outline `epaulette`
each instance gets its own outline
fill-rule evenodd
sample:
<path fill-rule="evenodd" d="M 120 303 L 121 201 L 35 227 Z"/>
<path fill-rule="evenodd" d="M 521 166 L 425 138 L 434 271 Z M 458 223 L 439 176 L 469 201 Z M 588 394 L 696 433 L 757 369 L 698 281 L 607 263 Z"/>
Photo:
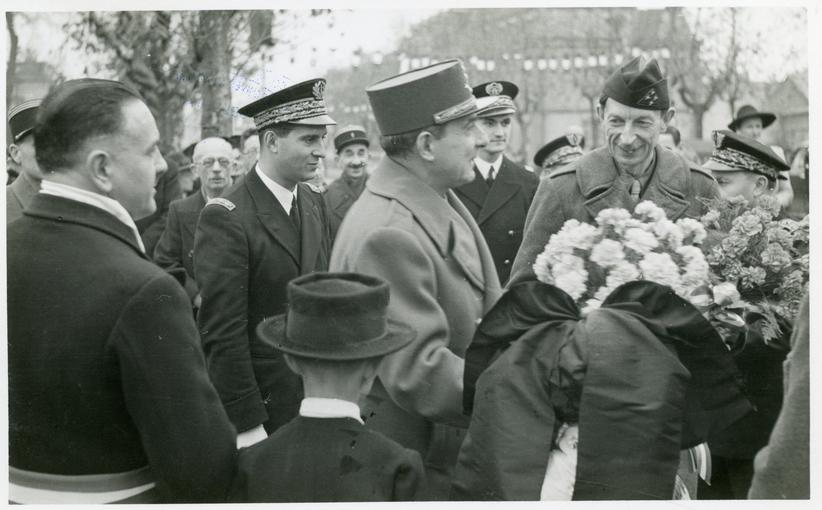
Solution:
<path fill-rule="evenodd" d="M 327 188 L 315 185 L 315 184 L 308 182 L 303 183 L 306 184 L 310 189 L 316 193 L 321 194 L 325 192 Z"/>
<path fill-rule="evenodd" d="M 206 205 L 210 205 L 215 204 L 224 207 L 229 211 L 235 210 L 236 205 L 230 201 L 224 198 L 219 197 L 217 198 L 213 198 L 207 201 Z"/>
<path fill-rule="evenodd" d="M 576 172 L 577 166 L 575 165 L 566 165 L 565 167 L 560 169 L 556 170 L 548 175 L 548 179 L 553 179 L 559 176 L 567 174 Z"/>

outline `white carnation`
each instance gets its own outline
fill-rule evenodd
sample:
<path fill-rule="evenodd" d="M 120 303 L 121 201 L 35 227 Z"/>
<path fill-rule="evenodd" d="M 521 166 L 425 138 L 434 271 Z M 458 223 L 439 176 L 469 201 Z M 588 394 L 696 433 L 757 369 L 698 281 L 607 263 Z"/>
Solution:
<path fill-rule="evenodd" d="M 683 246 L 675 251 L 683 258 L 684 266 L 682 277 L 682 284 L 687 287 L 695 287 L 707 283 L 709 276 L 709 266 L 702 251 L 698 248 L 694 246 Z"/>
<path fill-rule="evenodd" d="M 625 231 L 624 239 L 626 247 L 640 254 L 646 254 L 659 246 L 657 238 L 650 232 L 636 228 L 630 228 Z"/>
<path fill-rule="evenodd" d="M 642 273 L 643 279 L 668 286 L 677 291 L 682 290 L 682 282 L 678 266 L 667 253 L 648 253 L 639 263 L 639 268 Z"/>
<path fill-rule="evenodd" d="M 653 231 L 658 238 L 667 242 L 672 249 L 676 249 L 682 245 L 683 237 L 683 233 L 677 225 L 671 221 L 665 218 L 663 218 L 654 224 Z"/>
<path fill-rule="evenodd" d="M 593 297 L 592 299 L 587 300 L 585 305 L 581 311 L 581 315 L 584 316 L 588 315 L 591 311 L 595 310 L 601 307 L 602 301 Z"/>
<path fill-rule="evenodd" d="M 549 257 L 544 250 L 544 252 L 538 255 L 534 264 L 533 267 L 534 272 L 538 280 L 544 283 L 553 284 L 553 279 L 551 275 L 551 269 L 549 261 Z"/>
<path fill-rule="evenodd" d="M 625 261 L 623 261 L 612 268 L 609 272 L 606 278 L 606 285 L 611 291 L 622 285 L 629 282 L 638 280 L 640 276 L 639 270 L 635 265 Z"/>
<path fill-rule="evenodd" d="M 556 264 L 552 269 L 552 274 L 555 285 L 566 292 L 576 301 L 586 292 L 587 286 L 588 274 L 584 267 L 584 262 L 581 258 L 573 256 L 565 257 L 562 263 Z"/>
<path fill-rule="evenodd" d="M 600 211 L 596 217 L 596 222 L 600 227 L 613 226 L 618 232 L 622 229 L 627 221 L 631 219 L 631 215 L 629 211 L 621 208 L 608 208 Z"/>
<path fill-rule="evenodd" d="M 666 216 L 664 211 L 650 200 L 646 200 L 641 202 L 636 206 L 634 211 L 637 216 L 643 217 L 649 221 L 655 223 L 665 218 Z"/>
<path fill-rule="evenodd" d="M 701 244 L 707 236 L 705 228 L 701 222 L 690 218 L 682 218 L 677 220 L 676 224 L 682 231 L 685 240 L 690 244 Z"/>
<path fill-rule="evenodd" d="M 621 243 L 610 239 L 604 239 L 595 245 L 594 245 L 590 255 L 590 260 L 600 266 L 606 268 L 617 264 L 626 258 Z"/>

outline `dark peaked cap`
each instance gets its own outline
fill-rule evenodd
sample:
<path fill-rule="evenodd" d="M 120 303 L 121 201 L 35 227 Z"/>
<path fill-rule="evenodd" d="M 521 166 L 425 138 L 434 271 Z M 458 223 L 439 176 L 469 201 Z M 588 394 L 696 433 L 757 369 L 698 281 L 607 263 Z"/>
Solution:
<path fill-rule="evenodd" d="M 12 139 L 15 143 L 19 141 L 32 131 L 36 121 L 36 117 L 41 101 L 40 99 L 33 99 L 15 106 L 8 111 L 8 123 Z"/>
<path fill-rule="evenodd" d="M 702 167 L 717 172 L 734 172 L 747 171 L 766 176 L 769 180 L 777 180 L 780 171 L 791 169 L 771 148 L 749 137 L 727 130 L 713 131 L 713 138 L 715 147 L 709 160 Z"/>
<path fill-rule="evenodd" d="M 261 130 L 271 125 L 285 123 L 308 125 L 332 125 L 337 123 L 328 114 L 324 96 L 326 84 L 325 79 L 312 79 L 295 84 L 271 94 L 244 106 L 238 110 L 240 114 L 253 119 L 257 129 Z"/>
<path fill-rule="evenodd" d="M 603 88 L 603 94 L 626 106 L 648 110 L 667 110 L 670 106 L 667 83 L 667 79 L 663 76 L 656 60 L 652 59 L 643 65 L 642 57 L 636 57 L 615 71 L 607 80 Z"/>

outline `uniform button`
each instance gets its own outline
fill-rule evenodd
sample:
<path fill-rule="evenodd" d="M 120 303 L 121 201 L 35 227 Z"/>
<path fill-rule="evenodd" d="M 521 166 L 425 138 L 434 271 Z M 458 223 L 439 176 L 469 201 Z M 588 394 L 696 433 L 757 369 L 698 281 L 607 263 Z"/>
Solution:
<path fill-rule="evenodd" d="M 509 265 L 511 263 L 510 259 L 505 259 L 504 261 L 504 265 Z"/>
<path fill-rule="evenodd" d="M 509 230 L 508 233 L 509 236 L 514 236 L 514 232 L 515 233 L 513 230 Z"/>
<path fill-rule="evenodd" d="M 482 318 L 477 318 L 476 320 L 476 324 L 478 324 L 478 325 L 482 322 Z"/>

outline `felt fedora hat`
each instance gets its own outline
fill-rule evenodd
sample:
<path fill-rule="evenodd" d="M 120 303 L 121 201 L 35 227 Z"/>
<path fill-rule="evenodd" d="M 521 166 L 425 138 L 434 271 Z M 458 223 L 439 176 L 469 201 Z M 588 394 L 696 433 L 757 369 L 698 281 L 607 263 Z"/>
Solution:
<path fill-rule="evenodd" d="M 729 130 L 736 131 L 741 123 L 747 119 L 759 117 L 761 120 L 763 129 L 771 125 L 776 119 L 776 115 L 768 112 L 761 112 L 751 105 L 743 105 L 738 111 L 736 116 L 728 126 Z"/>
<path fill-rule="evenodd" d="M 288 309 L 286 313 L 263 320 L 257 327 L 257 334 L 263 342 L 280 351 L 299 356 L 330 360 L 355 360 L 381 356 L 398 350 L 411 342 L 417 334 L 411 327 L 387 318 L 386 312 L 389 299 L 389 286 L 384 280 L 371 276 L 354 273 L 328 273 L 318 272 L 296 278 L 287 285 Z"/>

